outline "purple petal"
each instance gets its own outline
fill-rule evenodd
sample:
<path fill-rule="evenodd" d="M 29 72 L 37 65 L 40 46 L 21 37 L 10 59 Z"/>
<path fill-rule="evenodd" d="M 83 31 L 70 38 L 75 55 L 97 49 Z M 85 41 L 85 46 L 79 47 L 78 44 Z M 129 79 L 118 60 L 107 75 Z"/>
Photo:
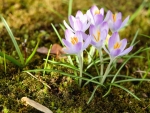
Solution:
<path fill-rule="evenodd" d="M 69 16 L 69 21 L 70 25 L 73 29 L 74 31 L 74 26 L 75 16 L 74 18 L 71 14 L 71 16 Z"/>
<path fill-rule="evenodd" d="M 77 10 L 76 17 L 78 18 L 83 17 L 83 13 L 79 10 L 78 12 Z"/>
<path fill-rule="evenodd" d="M 100 10 L 100 14 L 104 15 L 104 9 L 102 7 Z"/>
<path fill-rule="evenodd" d="M 95 15 L 95 11 L 99 11 L 98 7 L 95 5 L 93 6 L 92 6 L 90 10 L 92 15 Z"/>
<path fill-rule="evenodd" d="M 89 38 L 89 34 L 88 36 L 87 34 L 83 32 L 82 34 L 83 40 L 87 40 L 85 39 Z"/>
<path fill-rule="evenodd" d="M 95 27 L 94 25 L 90 25 L 89 31 L 91 36 L 92 34 L 93 36 L 93 32 Z"/>
<path fill-rule="evenodd" d="M 118 20 L 114 23 L 114 24 L 112 29 L 110 29 L 114 32 L 118 31 L 120 29 L 122 22 L 120 19 Z"/>
<path fill-rule="evenodd" d="M 110 51 L 110 56 L 115 57 L 116 57 L 120 54 L 121 50 L 119 49 L 114 49 Z"/>
<path fill-rule="evenodd" d="M 82 42 L 78 42 L 74 47 L 75 48 L 73 48 L 76 53 L 77 53 L 81 52 L 82 46 Z"/>
<path fill-rule="evenodd" d="M 65 37 L 67 41 L 71 42 L 71 37 L 74 37 L 74 33 L 71 31 L 67 29 L 65 32 Z"/>
<path fill-rule="evenodd" d="M 123 39 L 119 42 L 121 43 L 121 47 L 120 48 L 122 52 L 125 48 L 127 44 L 127 39 Z"/>
<path fill-rule="evenodd" d="M 100 38 L 100 40 L 105 40 L 107 36 L 107 30 L 103 29 L 105 30 L 101 31 Z"/>
<path fill-rule="evenodd" d="M 67 48 L 72 48 L 73 46 L 73 44 L 66 40 L 62 39 L 62 41 Z"/>
<path fill-rule="evenodd" d="M 88 21 L 90 21 L 90 24 L 91 22 L 94 26 L 94 22 L 92 14 L 91 13 L 89 9 L 86 13 Z"/>
<path fill-rule="evenodd" d="M 107 22 L 103 22 L 100 27 L 101 27 L 101 30 L 106 30 L 108 34 L 109 26 L 108 28 L 108 23 Z"/>
<path fill-rule="evenodd" d="M 80 20 L 78 19 L 77 18 L 74 22 L 74 23 L 73 27 L 75 31 L 81 31 L 82 29 L 82 24 Z"/>
<path fill-rule="evenodd" d="M 122 56 L 129 53 L 133 48 L 133 46 L 130 46 L 130 47 L 126 49 L 122 52 L 118 55 L 121 56 Z"/>
<path fill-rule="evenodd" d="M 77 31 L 76 30 L 75 35 L 78 39 L 78 42 L 83 42 L 83 32 L 79 31 Z"/>
<path fill-rule="evenodd" d="M 76 52 L 69 48 L 64 47 L 63 49 L 62 47 L 62 51 L 63 51 L 68 54 L 75 54 Z"/>
<path fill-rule="evenodd" d="M 117 20 L 120 19 L 122 20 L 122 13 L 120 11 L 118 14 L 117 12 L 116 18 Z"/>
<path fill-rule="evenodd" d="M 89 37 L 88 37 L 83 44 L 83 48 L 82 49 L 84 50 L 88 47 L 91 42 L 91 38 Z"/>
<path fill-rule="evenodd" d="M 94 15 L 95 26 L 96 25 L 101 24 L 103 21 L 103 15 L 99 14 L 98 15 Z"/>
<path fill-rule="evenodd" d="M 110 20 L 112 16 L 112 12 L 109 10 L 107 13 L 105 18 L 104 21 L 109 21 Z"/>
<path fill-rule="evenodd" d="M 129 19 L 129 16 L 122 22 L 121 27 L 122 28 L 126 25 Z"/>
<path fill-rule="evenodd" d="M 120 41 L 120 38 L 118 33 L 117 32 L 113 33 L 113 34 L 110 38 L 108 43 L 108 47 L 110 51 L 113 47 L 114 47 L 115 43 Z"/>

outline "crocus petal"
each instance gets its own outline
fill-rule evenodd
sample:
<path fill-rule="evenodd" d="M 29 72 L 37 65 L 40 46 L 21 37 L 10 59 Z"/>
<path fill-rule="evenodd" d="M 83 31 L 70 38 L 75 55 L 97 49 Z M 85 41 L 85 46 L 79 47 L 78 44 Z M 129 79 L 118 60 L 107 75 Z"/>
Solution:
<path fill-rule="evenodd" d="M 109 50 L 111 50 L 115 44 L 115 43 L 120 41 L 119 35 L 116 31 L 115 33 L 112 33 L 114 34 L 110 37 L 108 45 Z"/>
<path fill-rule="evenodd" d="M 81 52 L 82 46 L 82 42 L 78 42 L 74 47 L 74 52 L 75 50 L 77 54 L 78 53 Z"/>
<path fill-rule="evenodd" d="M 126 25 L 129 19 L 129 16 L 122 22 L 121 27 L 122 28 Z"/>
<path fill-rule="evenodd" d="M 88 37 L 83 44 L 83 50 L 84 50 L 88 47 L 91 42 L 91 38 Z"/>
<path fill-rule="evenodd" d="M 81 11 L 77 11 L 76 16 L 78 18 L 83 17 L 83 13 Z"/>
<path fill-rule="evenodd" d="M 83 42 L 83 32 L 81 31 L 77 31 L 76 30 L 75 35 L 78 39 L 78 42 Z"/>
<path fill-rule="evenodd" d="M 110 30 L 113 32 L 115 32 L 119 30 L 121 26 L 122 22 L 122 20 L 121 19 L 117 20 L 113 25 L 113 28 Z"/>
<path fill-rule="evenodd" d="M 69 43 L 71 41 L 71 37 L 74 37 L 74 33 L 71 31 L 67 29 L 66 31 L 65 29 L 65 37 L 67 41 L 68 39 Z"/>
<path fill-rule="evenodd" d="M 93 34 L 94 30 L 95 32 L 94 27 L 95 29 L 94 25 L 90 25 L 89 31 L 92 36 Z"/>
<path fill-rule="evenodd" d="M 108 21 L 110 18 L 111 20 L 112 14 L 113 13 L 109 10 L 107 13 L 105 18 L 104 21 Z"/>
<path fill-rule="evenodd" d="M 88 35 L 87 34 L 83 32 L 82 34 L 83 40 L 85 40 L 90 36 Z"/>
<path fill-rule="evenodd" d="M 120 11 L 119 14 L 118 12 L 116 16 L 117 20 L 119 19 L 122 19 L 122 13 Z"/>
<path fill-rule="evenodd" d="M 123 39 L 119 42 L 121 43 L 121 47 L 120 48 L 122 52 L 125 48 L 127 44 L 127 39 Z"/>
<path fill-rule="evenodd" d="M 94 25 L 94 20 L 90 10 L 87 10 L 86 14 L 87 16 L 88 21 L 92 22 L 90 23 Z"/>
<path fill-rule="evenodd" d="M 91 10 L 92 15 L 95 15 L 95 11 L 99 11 L 98 7 L 95 5 L 93 5 L 90 10 Z"/>
<path fill-rule="evenodd" d="M 133 46 L 130 46 L 130 47 L 126 49 L 122 52 L 118 55 L 121 56 L 122 56 L 129 53 L 133 48 Z"/>
<path fill-rule="evenodd" d="M 63 51 L 68 54 L 76 54 L 76 51 L 73 51 L 72 49 L 64 47 L 63 49 L 62 47 L 62 51 Z"/>
<path fill-rule="evenodd" d="M 74 21 L 76 20 L 75 17 L 74 18 L 71 14 L 68 19 L 69 19 L 70 26 L 73 28 L 74 31 Z"/>
<path fill-rule="evenodd" d="M 94 15 L 95 26 L 96 25 L 101 24 L 103 21 L 103 15 L 99 14 L 98 15 Z"/>
<path fill-rule="evenodd" d="M 63 39 L 62 40 L 62 41 L 67 48 L 72 48 L 73 45 L 68 41 Z"/>
<path fill-rule="evenodd" d="M 99 40 L 105 40 L 107 36 L 107 30 L 103 29 L 105 30 L 101 31 L 100 37 L 102 38 Z"/>
<path fill-rule="evenodd" d="M 101 8 L 100 10 L 100 14 L 104 15 L 104 8 Z"/>
<path fill-rule="evenodd" d="M 74 21 L 73 27 L 75 31 L 81 31 L 82 29 L 82 24 L 80 20 L 78 19 Z"/>
<path fill-rule="evenodd" d="M 103 22 L 100 27 L 101 27 L 101 30 L 106 30 L 108 34 L 109 26 L 108 28 L 108 23 L 107 22 Z"/>
<path fill-rule="evenodd" d="M 73 31 L 71 27 L 67 24 L 65 20 L 63 22 L 66 28 L 72 31 Z"/>
<path fill-rule="evenodd" d="M 110 56 L 115 57 L 116 57 L 120 54 L 121 50 L 119 49 L 115 49 L 110 51 Z"/>

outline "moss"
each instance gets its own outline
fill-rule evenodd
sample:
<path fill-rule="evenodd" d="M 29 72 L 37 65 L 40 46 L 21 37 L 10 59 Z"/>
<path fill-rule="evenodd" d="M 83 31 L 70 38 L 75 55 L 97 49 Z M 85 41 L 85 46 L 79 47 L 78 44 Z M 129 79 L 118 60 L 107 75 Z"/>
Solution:
<path fill-rule="evenodd" d="M 25 96 L 26 96 L 46 106 L 55 112 L 60 113 L 104 113 L 110 112 L 114 113 L 123 112 L 128 112 L 145 113 L 150 112 L 149 100 L 150 94 L 150 86 L 149 82 L 143 82 L 140 86 L 138 82 L 129 82 L 120 84 L 128 89 L 137 95 L 141 100 L 140 102 L 126 92 L 116 87 L 112 87 L 111 92 L 105 98 L 101 97 L 108 91 L 108 87 L 105 88 L 101 87 L 97 90 L 90 104 L 86 104 L 96 86 L 91 83 L 84 87 L 80 88 L 73 79 L 54 72 L 47 72 L 43 77 L 43 74 L 38 72 L 33 74 L 39 79 L 32 78 L 29 74 L 21 72 L 24 70 L 35 69 L 39 69 L 44 67 L 44 62 L 43 60 L 46 56 L 37 53 L 28 65 L 22 70 L 7 61 L 7 68 L 5 73 L 3 62 L 0 63 L 0 111 L 14 113 L 18 112 L 29 113 L 41 113 L 33 108 L 29 106 L 25 106 L 21 103 L 20 99 Z M 0 11 L 5 18 L 9 24 L 15 36 L 21 49 L 23 40 L 26 38 L 29 40 L 27 45 L 28 51 L 28 55 L 31 53 L 36 43 L 37 38 L 40 31 L 46 32 L 46 35 L 41 39 L 40 46 L 44 46 L 49 47 L 50 44 L 56 43 L 60 43 L 54 31 L 51 26 L 51 23 L 53 23 L 59 32 L 62 38 L 64 34 L 62 29 L 60 28 L 59 23 L 62 23 L 63 19 L 67 20 L 68 0 L 54 0 L 36 1 L 28 0 L 24 1 L 20 0 L 7 0 L 7 2 L 4 0 L 0 4 Z M 104 7 L 105 11 L 108 10 L 112 10 L 113 12 L 117 12 L 121 11 L 124 17 L 131 15 L 135 12 L 142 2 L 142 0 L 137 1 L 133 1 L 117 0 L 113 1 L 107 0 L 97 0 L 81 1 L 77 0 L 73 2 L 73 14 L 75 14 L 77 10 L 81 10 L 84 12 L 94 4 L 100 7 Z M 120 32 L 122 38 L 128 38 L 130 43 L 131 42 L 137 30 L 140 29 L 140 33 L 149 35 L 149 14 L 146 8 L 144 8 L 131 24 L 131 25 L 126 27 L 122 32 Z M 121 74 L 127 74 L 134 77 L 141 77 L 140 73 L 136 73 L 137 69 L 147 70 L 148 68 L 147 54 L 143 52 L 138 54 L 138 56 L 143 56 L 146 58 L 135 58 L 129 61 L 120 73 Z M 0 50 L 5 50 L 7 54 L 12 55 L 17 59 L 18 59 L 17 55 L 11 41 L 5 28 L 0 26 L 0 45 L 5 42 L 5 46 L 0 46 Z M 149 45 L 149 41 L 147 41 L 147 38 L 138 35 L 137 40 L 141 40 L 134 49 L 133 52 L 146 45 Z M 51 69 L 63 70 L 65 72 L 73 73 L 73 71 L 60 66 L 49 64 Z M 50 88 L 47 87 L 40 82 L 48 84 Z M 88 70 L 89 73 L 93 71 L 96 71 L 93 69 Z M 150 77 L 148 74 L 146 78 Z M 118 69 L 114 69 L 114 73 L 115 71 Z M 119 80 L 120 78 L 116 79 Z"/>

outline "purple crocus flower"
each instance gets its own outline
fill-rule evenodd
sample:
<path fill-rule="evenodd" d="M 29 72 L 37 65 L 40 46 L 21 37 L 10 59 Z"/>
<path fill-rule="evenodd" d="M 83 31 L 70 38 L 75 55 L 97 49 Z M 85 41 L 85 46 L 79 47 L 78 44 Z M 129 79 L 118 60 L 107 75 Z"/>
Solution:
<path fill-rule="evenodd" d="M 94 47 L 98 49 L 102 47 L 103 46 L 107 36 L 109 28 L 108 29 L 108 25 L 107 22 L 105 22 L 100 25 L 91 25 L 89 31 L 90 33 L 91 43 Z"/>
<path fill-rule="evenodd" d="M 109 27 L 112 32 L 117 32 L 126 25 L 129 19 L 129 16 L 127 17 L 126 18 L 122 23 L 122 13 L 121 12 L 114 14 L 110 11 L 108 11 L 104 20 L 108 22 Z"/>
<path fill-rule="evenodd" d="M 81 55 L 81 54 L 83 51 L 84 50 L 87 48 L 91 41 L 91 39 L 86 37 L 88 37 L 89 36 L 84 33 L 85 32 L 79 31 L 77 31 L 74 33 L 71 31 L 67 29 L 65 32 L 65 39 L 62 39 L 63 42 L 66 47 L 63 48 L 63 51 L 68 54 L 72 54 Z"/>
<path fill-rule="evenodd" d="M 96 25 L 101 24 L 103 22 L 104 14 L 104 9 L 102 8 L 101 7 L 100 11 L 96 5 L 94 5 L 86 12 L 88 13 L 86 13 L 89 19 L 90 21 L 91 19 L 91 24 Z"/>
<path fill-rule="evenodd" d="M 108 44 L 108 51 L 104 46 L 104 50 L 109 54 L 111 58 L 115 58 L 119 56 L 123 56 L 123 55 L 127 54 L 132 50 L 133 46 L 128 47 L 130 48 L 125 49 L 125 48 L 127 44 L 127 39 L 122 39 L 121 41 L 118 33 L 119 32 L 117 32 L 113 33 L 113 34 L 110 38 Z"/>
<path fill-rule="evenodd" d="M 88 19 L 86 14 L 84 14 L 80 11 L 77 12 L 75 17 L 71 15 L 69 16 L 69 20 L 70 26 L 67 24 L 65 20 L 64 19 L 64 24 L 66 28 L 74 32 L 77 31 L 81 31 L 85 32 L 89 27 L 91 23 Z"/>

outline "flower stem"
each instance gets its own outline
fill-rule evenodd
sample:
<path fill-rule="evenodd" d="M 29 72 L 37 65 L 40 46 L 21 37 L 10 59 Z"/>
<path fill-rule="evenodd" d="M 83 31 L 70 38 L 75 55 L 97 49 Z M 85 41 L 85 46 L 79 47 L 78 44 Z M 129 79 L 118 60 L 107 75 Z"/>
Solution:
<path fill-rule="evenodd" d="M 100 82 L 101 82 L 102 85 L 105 81 L 105 80 L 111 69 L 110 67 L 114 60 L 115 59 L 110 59 L 110 61 L 107 67 L 103 77 L 102 78 Z"/>
<path fill-rule="evenodd" d="M 98 50 L 101 63 L 101 65 L 100 76 L 103 76 L 103 70 L 104 66 L 103 61 L 103 57 L 102 48 L 98 49 Z M 100 77 L 99 81 L 101 81 L 102 78 Z"/>
<path fill-rule="evenodd" d="M 78 55 L 79 63 L 80 75 L 80 77 L 81 77 L 82 77 L 83 64 L 83 60 L 82 55 L 83 54 Z M 82 81 L 82 79 L 81 78 L 79 79 L 79 87 L 81 87 Z"/>

